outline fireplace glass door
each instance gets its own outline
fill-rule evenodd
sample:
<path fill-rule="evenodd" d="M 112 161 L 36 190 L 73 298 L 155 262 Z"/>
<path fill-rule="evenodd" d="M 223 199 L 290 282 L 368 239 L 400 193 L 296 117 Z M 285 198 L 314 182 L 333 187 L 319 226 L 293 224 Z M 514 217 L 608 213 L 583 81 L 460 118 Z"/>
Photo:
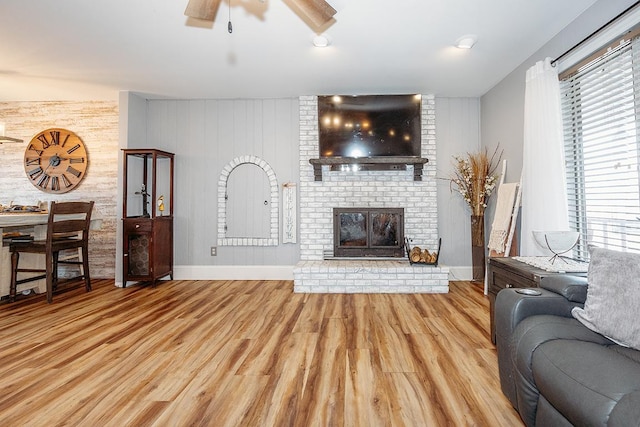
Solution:
<path fill-rule="evenodd" d="M 339 235 L 339 246 L 344 247 L 354 247 L 367 248 L 367 217 L 361 212 L 344 212 L 339 215 L 339 226 L 340 230 Z"/>
<path fill-rule="evenodd" d="M 403 234 L 403 208 L 334 208 L 334 256 L 339 257 L 400 257 L 404 255 L 403 243 L 404 239 Z"/>

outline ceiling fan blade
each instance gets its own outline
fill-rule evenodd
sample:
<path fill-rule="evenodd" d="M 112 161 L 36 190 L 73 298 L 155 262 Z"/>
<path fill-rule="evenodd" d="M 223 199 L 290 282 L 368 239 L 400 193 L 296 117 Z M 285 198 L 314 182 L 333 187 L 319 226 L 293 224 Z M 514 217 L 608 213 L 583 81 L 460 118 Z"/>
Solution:
<path fill-rule="evenodd" d="M 186 8 L 184 14 L 189 17 L 200 19 L 204 20 L 213 21 L 215 17 L 220 4 L 222 0 L 189 0 Z"/>
<path fill-rule="evenodd" d="M 314 26 L 321 27 L 332 19 L 337 12 L 331 5 L 324 0 L 290 0 L 290 3 L 309 19 Z"/>

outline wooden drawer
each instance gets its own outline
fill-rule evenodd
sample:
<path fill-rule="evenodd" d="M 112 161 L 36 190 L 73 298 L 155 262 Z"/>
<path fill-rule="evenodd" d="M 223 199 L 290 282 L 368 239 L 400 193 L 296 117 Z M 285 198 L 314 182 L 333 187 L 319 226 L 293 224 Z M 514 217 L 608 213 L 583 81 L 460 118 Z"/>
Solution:
<path fill-rule="evenodd" d="M 505 288 L 513 288 L 536 287 L 539 285 L 530 277 L 507 273 L 500 271 L 493 270 L 492 279 L 490 282 L 490 292 L 495 295 L 501 290 Z"/>
<path fill-rule="evenodd" d="M 151 221 L 145 220 L 125 220 L 123 225 L 125 233 L 136 232 L 151 232 L 152 228 L 152 224 Z"/>

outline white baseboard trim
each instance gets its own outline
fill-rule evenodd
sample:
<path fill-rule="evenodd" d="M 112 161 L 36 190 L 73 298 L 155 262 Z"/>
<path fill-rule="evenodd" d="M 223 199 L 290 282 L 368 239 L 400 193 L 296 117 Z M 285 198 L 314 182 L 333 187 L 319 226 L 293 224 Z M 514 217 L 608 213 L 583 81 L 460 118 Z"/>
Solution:
<path fill-rule="evenodd" d="M 204 266 L 195 266 L 183 265 L 181 266 L 174 266 L 174 279 L 179 280 L 293 280 L 293 266 L 245 265 Z"/>
<path fill-rule="evenodd" d="M 293 280 L 293 268 L 296 266 L 237 266 L 233 265 L 221 266 L 195 266 L 183 265 L 181 266 L 174 266 L 174 279 L 179 280 Z M 473 275 L 473 271 L 472 267 L 460 266 L 449 267 L 449 280 L 453 281 L 468 280 L 472 280 Z M 122 287 L 122 281 L 116 281 L 115 286 Z"/>
<path fill-rule="evenodd" d="M 199 266 L 180 265 L 182 266 L 174 266 L 174 279 L 179 280 L 293 280 L 293 270 L 295 266 L 245 265 Z M 473 275 L 473 271 L 472 267 L 462 266 L 449 267 L 449 280 L 455 281 L 464 280 L 472 280 Z"/>
<path fill-rule="evenodd" d="M 473 268 L 469 266 L 454 266 L 449 268 L 449 281 L 469 281 L 473 279 Z"/>

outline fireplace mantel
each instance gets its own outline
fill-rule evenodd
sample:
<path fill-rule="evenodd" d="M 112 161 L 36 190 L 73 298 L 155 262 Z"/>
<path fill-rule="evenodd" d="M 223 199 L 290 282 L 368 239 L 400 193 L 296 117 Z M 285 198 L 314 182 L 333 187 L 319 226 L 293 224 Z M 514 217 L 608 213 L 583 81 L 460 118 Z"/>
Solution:
<path fill-rule="evenodd" d="M 355 164 L 368 165 L 413 165 L 414 169 L 414 181 L 421 181 L 423 166 L 428 162 L 428 158 L 416 157 L 361 157 L 357 158 L 347 157 L 332 157 L 330 158 L 315 158 L 309 159 L 309 163 L 313 165 L 315 181 L 322 181 L 322 166 L 327 165 L 331 166 L 336 165 L 351 165 Z"/>

